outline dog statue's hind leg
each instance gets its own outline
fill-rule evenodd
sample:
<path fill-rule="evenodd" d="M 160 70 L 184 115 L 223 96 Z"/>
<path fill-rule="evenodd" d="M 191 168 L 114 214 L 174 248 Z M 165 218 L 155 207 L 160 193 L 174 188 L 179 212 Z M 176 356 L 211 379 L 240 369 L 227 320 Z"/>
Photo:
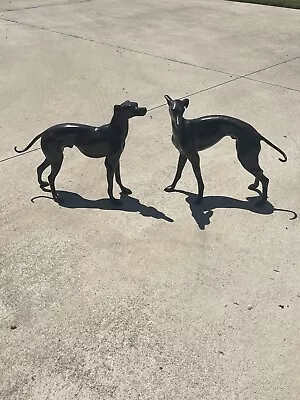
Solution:
<path fill-rule="evenodd" d="M 51 161 L 51 172 L 49 176 L 48 175 L 48 180 L 50 185 L 51 193 L 52 191 L 53 200 L 58 203 L 63 203 L 63 198 L 59 196 L 60 195 L 56 192 L 55 185 L 55 181 L 56 177 L 59 172 L 60 171 L 63 160 L 63 154 L 61 153 L 57 153 L 55 159 L 56 160 Z"/>
<path fill-rule="evenodd" d="M 50 164 L 50 163 L 46 158 L 43 162 L 43 163 L 38 166 L 37 169 L 37 176 L 39 185 L 42 190 L 46 187 L 50 185 L 49 184 L 47 181 L 43 181 L 42 179 L 42 175 L 44 171 Z"/>
<path fill-rule="evenodd" d="M 263 170 L 260 168 L 258 158 L 261 147 L 260 143 L 259 143 L 249 151 L 248 147 L 237 142 L 236 146 L 238 159 L 243 167 L 250 173 L 255 176 L 255 181 L 253 185 L 250 185 L 250 188 L 257 188 L 260 181 L 262 185 L 262 196 L 256 204 L 256 206 L 260 206 L 264 205 L 267 201 L 268 195 L 268 191 L 269 179 L 263 174 Z"/>
<path fill-rule="evenodd" d="M 249 185 L 248 188 L 248 189 L 253 190 L 257 189 L 259 185 L 260 181 L 258 178 L 255 178 L 255 179 L 254 183 Z"/>
<path fill-rule="evenodd" d="M 198 194 L 197 198 L 195 202 L 196 204 L 200 204 L 202 201 L 203 200 L 204 186 L 203 180 L 201 175 L 200 164 L 200 158 L 198 154 L 199 153 L 193 153 L 187 156 L 192 165 L 193 170 L 197 181 L 198 187 Z"/>

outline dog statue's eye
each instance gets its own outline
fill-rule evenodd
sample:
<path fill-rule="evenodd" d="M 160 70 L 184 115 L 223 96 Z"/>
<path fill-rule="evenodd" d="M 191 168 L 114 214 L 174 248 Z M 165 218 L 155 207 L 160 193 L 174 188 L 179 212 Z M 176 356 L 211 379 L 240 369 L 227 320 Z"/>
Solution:
<path fill-rule="evenodd" d="M 124 104 L 120 106 L 123 110 L 128 110 L 132 108 L 132 105 L 130 104 Z"/>

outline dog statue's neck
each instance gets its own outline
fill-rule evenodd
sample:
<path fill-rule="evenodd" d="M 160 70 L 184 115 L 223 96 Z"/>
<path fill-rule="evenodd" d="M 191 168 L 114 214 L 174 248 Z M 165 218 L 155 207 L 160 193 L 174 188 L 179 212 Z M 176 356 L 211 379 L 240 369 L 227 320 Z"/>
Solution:
<path fill-rule="evenodd" d="M 111 120 L 110 124 L 116 128 L 120 133 L 123 137 L 123 135 L 126 136 L 128 132 L 129 126 L 129 122 L 128 118 L 125 118 L 119 115 L 116 115 L 114 114 Z"/>
<path fill-rule="evenodd" d="M 174 133 L 178 134 L 183 130 L 185 123 L 185 118 L 184 120 L 183 116 L 176 116 L 175 121 L 173 118 L 172 121 L 172 126 Z"/>

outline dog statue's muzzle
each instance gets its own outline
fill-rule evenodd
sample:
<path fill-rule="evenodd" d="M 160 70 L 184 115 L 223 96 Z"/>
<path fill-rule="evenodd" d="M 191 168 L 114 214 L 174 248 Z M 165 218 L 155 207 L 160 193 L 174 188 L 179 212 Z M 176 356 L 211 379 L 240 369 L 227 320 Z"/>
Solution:
<path fill-rule="evenodd" d="M 143 116 L 146 115 L 147 111 L 147 108 L 145 107 L 137 107 L 135 111 L 135 115 L 139 116 Z"/>

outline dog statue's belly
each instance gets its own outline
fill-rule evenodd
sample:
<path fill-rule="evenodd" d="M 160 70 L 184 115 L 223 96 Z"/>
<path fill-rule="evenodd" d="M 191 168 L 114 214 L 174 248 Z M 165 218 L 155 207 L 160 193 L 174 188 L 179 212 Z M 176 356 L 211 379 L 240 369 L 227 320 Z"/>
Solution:
<path fill-rule="evenodd" d="M 85 156 L 93 158 L 98 158 L 105 157 L 110 154 L 115 152 L 113 148 L 114 142 L 111 137 L 111 133 L 107 125 L 99 128 L 93 128 L 85 132 L 81 132 L 76 138 L 75 145 Z"/>
<path fill-rule="evenodd" d="M 204 135 L 199 136 L 201 137 L 196 137 L 196 147 L 198 151 L 202 151 L 211 147 L 218 143 L 223 137 L 224 136 L 220 134 L 216 134 L 212 136 Z"/>
<path fill-rule="evenodd" d="M 110 154 L 112 153 L 112 151 L 111 144 L 107 141 L 96 144 L 92 144 L 94 143 L 82 145 L 84 144 L 77 145 L 77 147 L 85 156 L 93 158 L 98 158 L 105 157 Z"/>

